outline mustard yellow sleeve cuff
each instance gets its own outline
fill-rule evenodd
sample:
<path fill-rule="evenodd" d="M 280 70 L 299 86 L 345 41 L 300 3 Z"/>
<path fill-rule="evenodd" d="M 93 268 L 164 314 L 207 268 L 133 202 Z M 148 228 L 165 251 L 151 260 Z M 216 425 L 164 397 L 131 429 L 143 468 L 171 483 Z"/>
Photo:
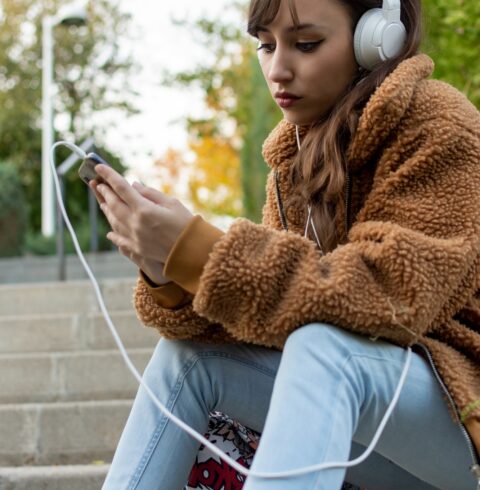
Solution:
<path fill-rule="evenodd" d="M 177 284 L 173 282 L 169 282 L 163 285 L 155 285 L 141 269 L 140 271 L 140 276 L 147 287 L 150 293 L 160 307 L 170 309 L 174 309 L 182 306 L 188 303 L 191 299 L 191 295 Z"/>
<path fill-rule="evenodd" d="M 189 223 L 179 236 L 170 253 L 167 259 L 164 270 L 165 275 L 190 293 L 194 294 L 198 291 L 200 277 L 214 245 L 224 234 L 222 231 L 205 221 L 201 216 L 196 215 Z"/>

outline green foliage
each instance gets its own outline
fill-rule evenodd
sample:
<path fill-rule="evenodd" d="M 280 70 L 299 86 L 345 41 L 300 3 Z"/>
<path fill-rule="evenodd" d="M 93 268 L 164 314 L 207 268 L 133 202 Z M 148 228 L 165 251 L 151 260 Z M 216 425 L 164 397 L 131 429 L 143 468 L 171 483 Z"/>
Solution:
<path fill-rule="evenodd" d="M 248 114 L 242 101 L 246 99 L 248 92 L 248 85 L 244 82 L 248 81 L 250 68 L 248 58 L 251 48 L 246 39 L 245 34 L 239 26 L 230 24 L 221 19 L 200 19 L 192 23 L 185 21 L 176 21 L 178 25 L 190 30 L 195 40 L 204 47 L 209 56 L 198 66 L 191 70 L 174 74 L 166 73 L 162 79 L 165 84 L 188 88 L 194 86 L 199 87 L 204 94 L 205 102 L 212 115 L 204 119 L 188 119 L 187 128 L 193 137 L 211 136 L 212 137 L 220 135 L 226 138 L 231 138 L 241 135 L 244 125 L 248 119 Z M 235 2 L 231 8 L 239 11 L 239 17 L 244 11 L 243 2 Z M 228 132 L 224 129 L 233 123 L 235 130 Z"/>
<path fill-rule="evenodd" d="M 54 31 L 56 94 L 54 100 L 55 114 L 63 116 L 55 122 L 63 125 L 61 137 L 81 141 L 87 136 L 94 136 L 97 142 L 101 142 L 105 133 L 91 115 L 95 113 L 115 109 L 115 118 L 108 125 L 114 124 L 120 114 L 131 114 L 135 112 L 134 103 L 135 92 L 129 84 L 129 76 L 137 68 L 127 53 L 120 52 L 119 39 L 129 37 L 129 27 L 130 17 L 119 10 L 118 1 L 98 0 L 88 3 L 89 17 L 87 26 L 55 26 Z M 57 12 L 62 5 L 71 4 L 70 0 L 1 0 L 0 8 L 0 159 L 9 159 L 18 168 L 27 199 L 30 204 L 29 227 L 33 232 L 40 229 L 41 175 L 41 141 L 42 19 L 45 15 Z M 80 193 L 81 184 L 70 182 L 66 185 L 74 187 L 70 195 L 75 196 Z M 74 214 L 85 214 L 85 207 L 76 204 Z M 66 153 L 59 150 L 57 161 L 61 162 Z"/>
<path fill-rule="evenodd" d="M 423 0 L 423 4 L 426 32 L 426 41 L 423 47 L 424 51 L 432 57 L 436 64 L 435 77 L 450 83 L 462 91 L 480 109 L 480 53 L 479 49 L 480 43 L 480 2 L 473 0 Z"/>
<path fill-rule="evenodd" d="M 50 237 L 45 237 L 40 233 L 35 233 L 29 232 L 26 237 L 25 248 L 25 253 L 35 255 L 55 255 L 57 246 L 56 241 L 56 236 Z M 84 222 L 77 225 L 73 223 L 82 252 L 88 252 L 90 249 L 90 235 L 91 237 L 90 227 L 88 222 Z M 98 223 L 98 243 L 100 251 L 112 250 L 112 244 L 106 239 L 106 235 L 109 230 L 108 226 L 103 220 Z M 71 238 L 68 229 L 65 233 L 65 252 L 68 254 L 75 254 L 76 252 Z"/>
<path fill-rule="evenodd" d="M 25 238 L 27 214 L 27 206 L 19 175 L 15 166 L 10 163 L 0 162 L 0 188 L 2 191 L 0 194 L 0 231 L 0 257 L 8 257 L 22 254 Z"/>
<path fill-rule="evenodd" d="M 242 178 L 244 194 L 244 207 L 246 216 L 256 222 L 260 222 L 263 207 L 266 198 L 265 194 L 266 180 L 269 169 L 263 160 L 262 151 L 263 142 L 282 116 L 281 112 L 273 101 L 257 59 L 256 53 L 252 52 L 249 57 L 250 69 L 250 76 L 248 82 L 249 91 L 248 97 L 241 103 L 245 104 L 248 118 L 244 132 L 243 145 L 241 154 L 242 168 Z"/>

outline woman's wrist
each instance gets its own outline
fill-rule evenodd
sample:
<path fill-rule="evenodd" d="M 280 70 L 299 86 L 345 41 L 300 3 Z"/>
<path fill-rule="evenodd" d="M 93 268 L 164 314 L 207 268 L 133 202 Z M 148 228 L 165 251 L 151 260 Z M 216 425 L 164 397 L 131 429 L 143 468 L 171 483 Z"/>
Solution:
<path fill-rule="evenodd" d="M 153 288 L 162 286 L 171 282 L 173 282 L 171 280 L 162 275 L 157 275 L 149 274 L 142 269 L 140 269 L 140 272 L 143 278 L 148 285 Z"/>

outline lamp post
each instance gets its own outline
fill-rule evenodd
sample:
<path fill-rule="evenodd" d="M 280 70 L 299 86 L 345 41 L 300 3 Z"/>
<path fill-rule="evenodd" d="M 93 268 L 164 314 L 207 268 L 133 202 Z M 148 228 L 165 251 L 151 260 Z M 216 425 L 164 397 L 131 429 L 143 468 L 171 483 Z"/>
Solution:
<path fill-rule="evenodd" d="M 54 76 L 53 47 L 53 30 L 55 26 L 60 25 L 68 26 L 71 25 L 84 25 L 87 21 L 87 13 L 84 5 L 67 5 L 59 10 L 58 15 L 53 16 L 48 15 L 43 18 L 42 63 L 42 175 L 41 173 L 42 185 L 41 200 L 42 232 L 43 236 L 49 237 L 53 235 L 55 231 L 55 203 L 53 183 L 53 178 L 51 174 L 49 158 L 54 136 L 53 117 L 52 89 Z"/>

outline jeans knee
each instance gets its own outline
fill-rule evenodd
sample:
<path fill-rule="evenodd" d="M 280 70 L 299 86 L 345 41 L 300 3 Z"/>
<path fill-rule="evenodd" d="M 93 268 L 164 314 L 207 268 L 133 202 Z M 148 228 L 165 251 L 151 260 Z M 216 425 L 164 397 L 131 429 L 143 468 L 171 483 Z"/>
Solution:
<path fill-rule="evenodd" d="M 310 323 L 299 328 L 290 334 L 285 345 L 285 350 L 303 352 L 313 347 L 317 348 L 321 346 L 324 351 L 326 346 L 336 343 L 340 337 L 344 334 L 344 331 L 338 327 L 323 323 Z"/>
<path fill-rule="evenodd" d="M 195 347 L 195 343 L 186 341 L 176 340 L 171 340 L 162 338 L 158 343 L 152 356 L 144 372 L 144 377 L 154 383 L 161 380 L 165 380 L 171 377 L 176 378 L 179 374 L 192 359 L 196 357 L 199 349 Z"/>

